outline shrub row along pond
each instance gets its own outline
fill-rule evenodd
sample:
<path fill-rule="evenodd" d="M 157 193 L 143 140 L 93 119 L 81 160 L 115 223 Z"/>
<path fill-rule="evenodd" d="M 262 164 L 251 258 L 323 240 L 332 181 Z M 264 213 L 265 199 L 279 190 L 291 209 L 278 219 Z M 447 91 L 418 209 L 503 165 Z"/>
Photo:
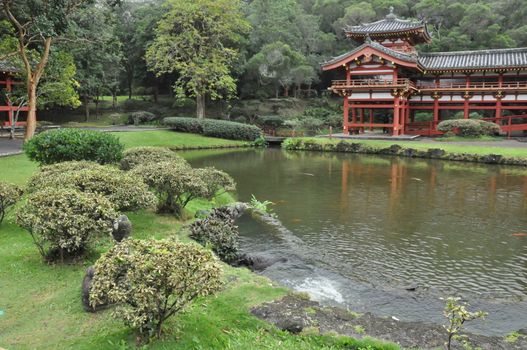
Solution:
<path fill-rule="evenodd" d="M 319 151 L 330 152 L 340 152 L 388 155 L 393 155 L 418 158 L 439 159 L 445 160 L 474 162 L 490 164 L 516 165 L 527 166 L 527 158 L 506 157 L 498 154 L 491 154 L 483 155 L 463 153 L 450 153 L 438 148 L 432 148 L 425 150 L 420 150 L 408 147 L 404 147 L 395 144 L 385 148 L 347 141 L 331 142 L 329 140 L 320 138 L 288 138 L 282 143 L 282 147 L 287 150 Z"/>
<path fill-rule="evenodd" d="M 257 126 L 222 120 L 173 117 L 163 119 L 163 124 L 177 131 L 199 134 L 206 136 L 237 140 L 254 141 L 262 135 L 262 131 Z"/>

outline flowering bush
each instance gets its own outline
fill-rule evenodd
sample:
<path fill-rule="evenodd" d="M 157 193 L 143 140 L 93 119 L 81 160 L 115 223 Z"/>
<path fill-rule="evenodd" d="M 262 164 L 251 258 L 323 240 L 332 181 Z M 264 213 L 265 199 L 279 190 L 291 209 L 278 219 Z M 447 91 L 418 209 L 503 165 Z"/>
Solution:
<path fill-rule="evenodd" d="M 131 148 L 125 151 L 123 155 L 123 159 L 121 161 L 120 166 L 122 170 L 129 170 L 140 164 L 150 163 L 150 162 L 173 161 L 184 163 L 187 163 L 183 158 L 179 156 L 174 152 L 167 148 L 161 147 L 134 147 L 136 148 Z"/>
<path fill-rule="evenodd" d="M 16 185 L 0 182 L 0 225 L 4 218 L 8 208 L 14 205 L 19 199 L 23 193 L 22 189 Z"/>
<path fill-rule="evenodd" d="M 145 183 L 158 195 L 159 202 L 158 209 L 161 212 L 169 212 L 181 216 L 186 205 L 192 200 L 198 198 L 212 199 L 220 189 L 230 191 L 235 189 L 235 183 L 229 175 L 213 168 L 195 169 L 191 168 L 188 164 L 177 161 L 162 161 L 164 162 L 142 164 L 132 169 L 131 173 L 142 178 Z"/>
<path fill-rule="evenodd" d="M 95 235 L 110 234 L 113 228 L 113 223 L 118 215 L 112 203 L 99 194 L 85 193 L 72 189 L 53 188 L 44 189 L 30 195 L 26 204 L 20 208 L 17 214 L 17 223 L 22 227 L 28 230 L 41 255 L 48 260 L 55 260 L 59 257 L 62 262 L 65 257 L 74 257 L 83 254 L 90 239 Z"/>
<path fill-rule="evenodd" d="M 197 297 L 209 295 L 218 290 L 221 285 L 221 267 L 211 252 L 203 249 L 195 244 L 187 244 L 166 240 L 138 240 L 126 239 L 101 256 L 95 265 L 95 272 L 90 290 L 90 302 L 94 306 L 104 302 L 109 302 L 117 305 L 112 315 L 123 320 L 125 324 L 138 330 L 143 339 L 153 336 L 160 337 L 164 321 L 184 308 Z"/>
<path fill-rule="evenodd" d="M 143 208 L 147 208 L 155 205 L 155 195 L 148 190 L 148 186 L 143 182 L 141 178 L 115 168 L 111 166 L 105 166 L 90 162 L 82 161 L 80 162 L 65 162 L 42 167 L 40 172 L 34 175 L 29 182 L 29 188 L 35 191 L 48 187 L 61 188 L 72 188 L 80 191 L 100 194 L 104 196 L 115 205 L 118 210 L 135 210 Z"/>

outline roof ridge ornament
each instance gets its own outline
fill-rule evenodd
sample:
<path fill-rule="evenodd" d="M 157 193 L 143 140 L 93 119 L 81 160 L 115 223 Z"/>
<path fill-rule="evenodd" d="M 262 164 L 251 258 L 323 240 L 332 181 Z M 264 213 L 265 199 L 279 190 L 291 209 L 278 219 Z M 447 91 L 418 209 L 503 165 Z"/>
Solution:
<path fill-rule="evenodd" d="M 386 19 L 390 20 L 394 20 L 398 17 L 394 14 L 394 8 L 395 7 L 391 6 L 389 8 L 389 13 L 390 14 L 386 15 Z"/>
<path fill-rule="evenodd" d="M 365 39 L 364 43 L 365 42 L 367 44 L 371 44 L 372 42 L 372 40 L 370 36 L 368 35 L 370 34 L 366 34 Z"/>

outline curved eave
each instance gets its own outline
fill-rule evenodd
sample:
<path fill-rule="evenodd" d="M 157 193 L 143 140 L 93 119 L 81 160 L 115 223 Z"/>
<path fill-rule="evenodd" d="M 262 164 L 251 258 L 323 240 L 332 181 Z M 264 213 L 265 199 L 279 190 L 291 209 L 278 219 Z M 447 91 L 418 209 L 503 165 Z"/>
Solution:
<path fill-rule="evenodd" d="M 465 73 L 484 72 L 493 71 L 491 72 L 502 71 L 514 71 L 527 70 L 527 66 L 522 66 L 506 67 L 503 66 L 499 67 L 489 67 L 467 68 L 453 68 L 451 69 L 447 68 L 441 69 L 437 69 L 423 68 L 423 71 L 428 74 L 428 73 L 432 74 L 455 73 Z"/>
<path fill-rule="evenodd" d="M 353 39 L 364 39 L 368 36 L 373 39 L 384 38 L 397 38 L 406 37 L 410 35 L 419 35 L 413 38 L 413 42 L 426 43 L 430 43 L 432 39 L 425 25 L 419 29 L 405 30 L 394 31 L 384 32 L 371 32 L 367 33 L 361 32 L 355 32 L 344 29 L 346 37 Z"/>
<path fill-rule="evenodd" d="M 322 70 L 325 71 L 332 70 L 344 66 L 350 62 L 353 61 L 362 56 L 369 56 L 373 55 L 377 56 L 401 66 L 422 70 L 421 65 L 416 61 L 406 60 L 393 56 L 382 51 L 376 49 L 370 46 L 367 46 L 359 50 L 354 50 L 347 54 L 343 55 L 336 60 L 334 60 L 322 65 Z"/>

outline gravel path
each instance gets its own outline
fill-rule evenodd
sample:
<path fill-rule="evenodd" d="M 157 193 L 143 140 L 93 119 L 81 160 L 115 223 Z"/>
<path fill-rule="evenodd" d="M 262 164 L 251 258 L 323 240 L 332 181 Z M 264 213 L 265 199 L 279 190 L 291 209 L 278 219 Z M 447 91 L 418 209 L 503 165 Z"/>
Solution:
<path fill-rule="evenodd" d="M 0 140 L 0 157 L 3 156 L 13 155 L 22 153 L 22 146 L 23 140 L 19 139 L 12 140 L 7 138 L 8 137 L 1 137 Z"/>

